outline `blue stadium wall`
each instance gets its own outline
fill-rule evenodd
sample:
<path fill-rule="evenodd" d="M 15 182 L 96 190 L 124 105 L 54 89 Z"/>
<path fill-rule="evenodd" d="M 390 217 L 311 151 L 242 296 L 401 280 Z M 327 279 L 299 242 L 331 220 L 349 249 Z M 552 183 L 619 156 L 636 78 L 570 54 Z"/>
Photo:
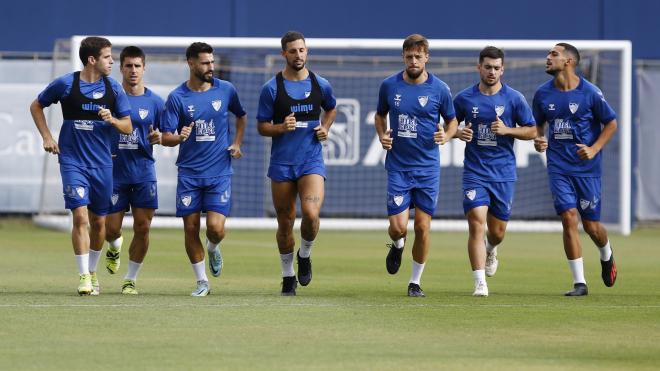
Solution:
<path fill-rule="evenodd" d="M 300 30 L 309 37 L 338 37 L 401 38 L 411 33 L 421 33 L 430 38 L 464 38 L 487 39 L 507 38 L 546 39 L 628 39 L 633 41 L 634 58 L 660 59 L 660 50 L 654 42 L 658 37 L 657 16 L 660 12 L 660 2 L 653 0 L 556 0 L 552 2 L 517 0 L 428 1 L 414 6 L 409 2 L 397 0 L 363 1 L 356 0 L 306 1 L 226 0 L 206 1 L 192 0 L 184 2 L 170 0 L 118 1 L 96 2 L 85 0 L 52 1 L 48 0 L 3 2 L 0 13 L 0 51 L 51 51 L 55 39 L 78 34 L 192 36 L 227 36 L 276 37 L 291 29 Z"/>

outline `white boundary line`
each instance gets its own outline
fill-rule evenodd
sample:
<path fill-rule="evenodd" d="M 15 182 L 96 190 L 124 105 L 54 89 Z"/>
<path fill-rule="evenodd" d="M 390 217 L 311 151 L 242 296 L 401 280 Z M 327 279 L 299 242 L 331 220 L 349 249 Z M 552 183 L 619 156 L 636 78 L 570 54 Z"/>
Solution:
<path fill-rule="evenodd" d="M 72 308 L 87 307 L 110 308 L 151 308 L 155 307 L 164 308 L 177 308 L 181 307 L 192 308 L 198 307 L 203 308 L 212 307 L 210 308 L 257 307 L 316 307 L 323 308 L 327 307 L 334 308 L 413 308 L 417 307 L 424 308 L 477 308 L 481 307 L 490 308 L 558 308 L 573 309 L 572 301 L 567 301 L 566 305 L 558 304 L 483 304 L 474 302 L 475 303 L 454 304 L 441 303 L 433 304 L 356 304 L 290 303 L 236 303 L 202 304 L 198 303 L 182 304 L 164 304 L 160 303 L 148 304 L 0 304 L 0 308 Z M 660 308 L 660 305 L 579 305 L 580 308 L 623 309 L 649 309 Z"/>

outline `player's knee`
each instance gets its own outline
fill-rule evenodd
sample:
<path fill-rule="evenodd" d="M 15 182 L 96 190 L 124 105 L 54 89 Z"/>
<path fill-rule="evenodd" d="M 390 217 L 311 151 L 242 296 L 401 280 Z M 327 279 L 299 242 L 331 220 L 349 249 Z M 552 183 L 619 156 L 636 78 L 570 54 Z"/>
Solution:
<path fill-rule="evenodd" d="M 569 228 L 576 228 L 578 223 L 578 218 L 576 209 L 570 209 L 566 211 L 565 211 L 560 214 L 560 216 L 564 229 Z"/>
<path fill-rule="evenodd" d="M 484 231 L 485 231 L 485 227 L 483 222 L 477 219 L 470 218 L 468 221 L 469 230 L 470 234 L 474 234 L 483 235 Z"/>
<path fill-rule="evenodd" d="M 105 229 L 105 220 L 102 218 L 95 218 L 91 220 L 90 221 L 90 229 L 93 231 L 100 231 Z"/>
<path fill-rule="evenodd" d="M 150 227 L 150 221 L 148 220 L 143 220 L 139 221 L 135 221 L 133 228 L 134 233 L 137 235 L 146 235 L 149 233 Z M 106 234 L 108 233 L 107 231 Z"/>
<path fill-rule="evenodd" d="M 499 227 L 494 227 L 490 230 L 489 231 L 489 237 L 491 241 L 494 245 L 498 245 L 499 244 L 503 241 L 505 234 L 506 229 L 498 226 Z"/>
<path fill-rule="evenodd" d="M 403 238 L 406 236 L 407 230 L 407 225 L 393 224 L 392 223 L 389 227 L 389 234 L 391 238 L 395 240 L 398 239 Z"/>
<path fill-rule="evenodd" d="M 106 225 L 106 232 L 105 237 L 108 242 L 114 241 L 120 237 L 121 237 L 121 230 L 117 228 L 112 227 L 108 225 Z"/>
<path fill-rule="evenodd" d="M 583 227 L 585 232 L 593 238 L 596 237 L 600 237 L 601 231 L 601 226 L 599 222 L 583 220 Z"/>
<path fill-rule="evenodd" d="M 225 236 L 225 230 L 223 226 L 219 224 L 215 224 L 213 225 L 207 226 L 207 236 L 212 242 L 221 241 Z"/>
<path fill-rule="evenodd" d="M 89 223 L 88 219 L 86 215 L 74 215 L 72 220 L 74 229 L 75 228 L 83 228 L 87 229 L 89 227 Z"/>
<path fill-rule="evenodd" d="M 428 222 L 416 222 L 414 226 L 415 236 L 421 236 L 426 235 L 429 233 L 430 229 L 430 223 Z"/>
<path fill-rule="evenodd" d="M 188 223 L 184 223 L 184 233 L 187 235 L 197 235 L 199 234 L 200 226 L 199 222 L 192 222 Z"/>

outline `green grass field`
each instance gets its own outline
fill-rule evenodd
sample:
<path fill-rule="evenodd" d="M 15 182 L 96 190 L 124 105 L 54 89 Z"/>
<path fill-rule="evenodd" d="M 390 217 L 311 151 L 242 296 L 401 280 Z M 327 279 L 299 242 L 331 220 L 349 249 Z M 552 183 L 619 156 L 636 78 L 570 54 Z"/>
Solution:
<path fill-rule="evenodd" d="M 410 243 L 400 272 L 393 277 L 384 268 L 386 233 L 321 231 L 313 252 L 314 281 L 308 287 L 298 288 L 298 297 L 280 297 L 280 269 L 273 231 L 229 231 L 222 248 L 225 264 L 221 279 L 211 277 L 212 295 L 203 299 L 188 296 L 194 285 L 194 277 L 183 248 L 182 230 L 153 230 L 150 249 L 138 281 L 139 297 L 123 297 L 119 292 L 127 261 L 126 241 L 119 275 L 106 274 L 102 260 L 99 271 L 102 293 L 99 297 L 80 297 L 76 294 L 77 276 L 68 234 L 35 228 L 28 221 L 0 219 L 0 370 L 30 369 L 164 369 L 359 370 L 512 369 L 658 369 L 660 365 L 660 248 L 660 229 L 637 230 L 631 237 L 611 236 L 620 273 L 615 287 L 607 288 L 601 283 L 597 251 L 584 235 L 585 266 L 590 296 L 570 299 L 561 295 L 572 285 L 559 234 L 510 233 L 499 251 L 500 266 L 496 276 L 489 279 L 490 297 L 472 298 L 472 279 L 467 258 L 465 233 L 432 233 L 432 251 L 421 283 L 428 297 L 420 299 L 408 298 L 405 294 L 410 272 Z"/>

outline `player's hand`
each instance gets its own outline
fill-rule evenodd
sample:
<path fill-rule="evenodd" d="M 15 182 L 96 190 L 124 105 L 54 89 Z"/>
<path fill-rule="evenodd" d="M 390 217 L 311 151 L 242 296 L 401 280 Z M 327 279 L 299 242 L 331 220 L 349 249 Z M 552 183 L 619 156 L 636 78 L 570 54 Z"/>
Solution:
<path fill-rule="evenodd" d="M 543 153 L 548 148 L 548 144 L 547 140 L 545 136 L 541 136 L 534 139 L 534 146 L 537 152 Z"/>
<path fill-rule="evenodd" d="M 293 131 L 296 129 L 296 121 L 294 113 L 290 113 L 289 115 L 285 117 L 285 119 L 283 123 L 284 132 L 288 132 Z"/>
<path fill-rule="evenodd" d="M 242 153 L 241 150 L 240 145 L 236 144 L 231 144 L 227 149 L 230 153 L 231 157 L 234 159 L 238 159 L 242 157 Z"/>
<path fill-rule="evenodd" d="M 148 139 L 150 143 L 150 144 L 154 145 L 155 144 L 161 144 L 162 142 L 162 134 L 158 129 L 154 130 L 152 125 L 150 125 L 149 128 Z"/>
<path fill-rule="evenodd" d="M 469 142 L 472 140 L 473 136 L 473 131 L 471 128 L 472 124 L 468 123 L 460 132 L 459 139 L 465 142 Z"/>
<path fill-rule="evenodd" d="M 507 135 L 509 132 L 509 127 L 507 127 L 505 123 L 501 120 L 499 116 L 496 116 L 496 121 L 492 122 L 491 125 L 491 131 L 497 135 Z"/>
<path fill-rule="evenodd" d="M 434 132 L 433 137 L 435 143 L 439 145 L 442 145 L 446 143 L 448 139 L 445 132 L 443 127 L 442 124 L 437 124 L 438 131 Z"/>
<path fill-rule="evenodd" d="M 578 148 L 577 153 L 579 156 L 581 160 L 590 160 L 594 158 L 597 155 L 598 151 L 584 144 L 578 143 L 576 145 Z"/>
<path fill-rule="evenodd" d="M 188 139 L 192 132 L 193 126 L 194 128 L 195 123 L 194 122 L 187 126 L 183 126 L 179 134 L 182 143 Z"/>
<path fill-rule="evenodd" d="M 43 147 L 46 152 L 54 154 L 59 154 L 60 152 L 57 142 L 52 138 L 48 138 L 43 141 Z"/>
<path fill-rule="evenodd" d="M 385 133 L 380 139 L 381 144 L 384 150 L 389 150 L 392 148 L 393 138 L 392 140 L 391 134 L 392 130 L 388 129 Z"/>
<path fill-rule="evenodd" d="M 113 119 L 111 111 L 109 109 L 101 108 L 98 112 L 98 114 L 101 118 L 104 121 L 110 124 L 112 124 L 112 121 Z"/>
<path fill-rule="evenodd" d="M 326 128 L 319 124 L 318 126 L 313 129 L 314 130 L 316 134 L 316 138 L 320 141 L 324 141 L 327 140 L 328 136 L 328 132 Z"/>

